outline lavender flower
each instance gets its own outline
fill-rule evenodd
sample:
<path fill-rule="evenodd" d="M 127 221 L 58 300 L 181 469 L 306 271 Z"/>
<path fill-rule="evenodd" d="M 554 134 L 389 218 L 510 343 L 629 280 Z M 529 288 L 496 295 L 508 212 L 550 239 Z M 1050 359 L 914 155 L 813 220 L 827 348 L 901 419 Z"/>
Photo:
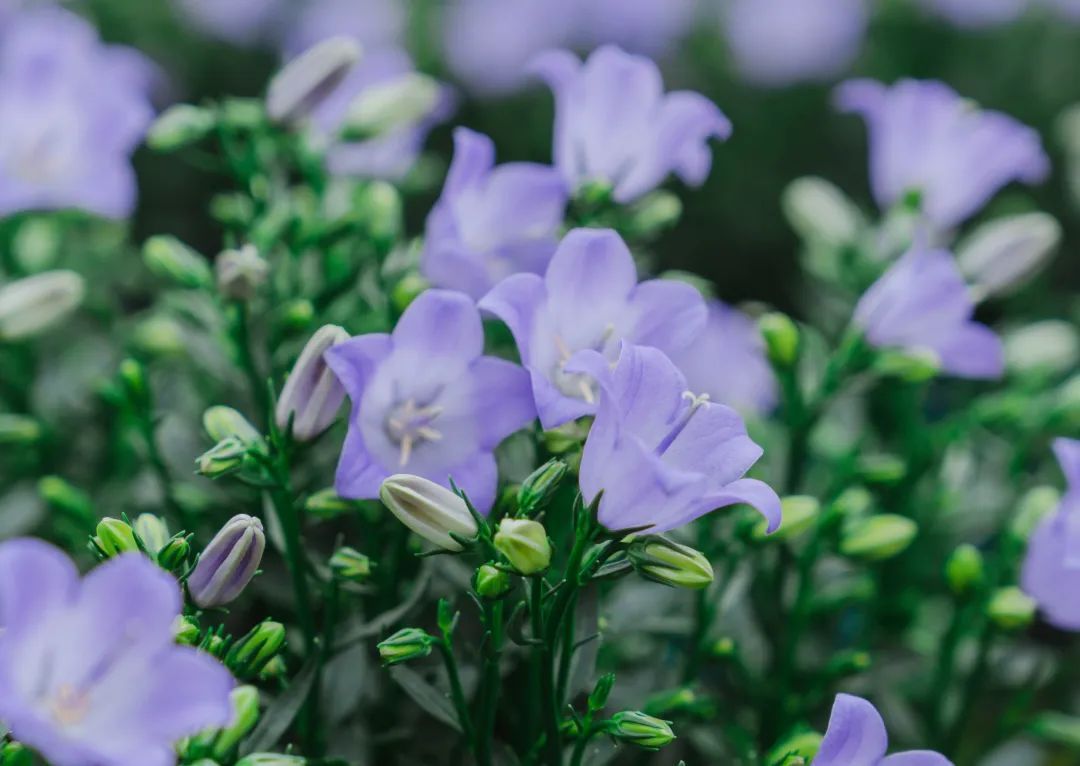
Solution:
<path fill-rule="evenodd" d="M 589 49 L 605 44 L 615 44 L 629 51 L 656 57 L 667 53 L 679 39 L 688 32 L 694 20 L 697 4 L 695 0 L 575 0 L 576 15 L 572 43 L 577 47 Z"/>
<path fill-rule="evenodd" d="M 878 204 L 884 208 L 897 204 L 910 194 L 918 194 L 922 215 L 939 230 L 950 229 L 979 211 L 994 194 L 1013 180 L 1035 185 L 1049 173 L 1049 161 L 1042 148 L 1038 133 L 1000 112 L 979 109 L 943 83 L 932 81 L 902 80 L 890 87 L 871 80 L 853 80 L 838 87 L 835 100 L 842 111 L 859 113 L 867 122 L 870 138 L 870 172 L 873 191 Z"/>
<path fill-rule="evenodd" d="M 942 370 L 956 376 L 970 378 L 996 378 L 1002 376 L 1004 363 L 1002 342 L 988 327 L 972 320 L 974 302 L 951 254 L 945 251 L 923 249 L 917 246 L 898 261 L 862 296 L 855 310 L 854 321 L 865 333 L 866 339 L 874 346 L 900 348 L 910 352 L 931 354 Z"/>
<path fill-rule="evenodd" d="M 589 375 L 568 370 L 571 360 L 582 350 L 597 350 L 613 363 L 622 340 L 656 347 L 673 353 L 688 346 L 704 326 L 707 311 L 698 292 L 688 284 L 657 279 L 638 284 L 635 263 L 626 245 L 613 230 L 575 229 L 562 240 L 543 277 L 532 274 L 517 274 L 504 280 L 479 302 L 480 308 L 505 321 L 514 336 L 523 363 L 529 371 L 536 405 L 545 430 L 597 411 L 597 386 Z"/>
<path fill-rule="evenodd" d="M 352 38 L 361 45 L 366 55 L 371 52 L 393 48 L 400 48 L 404 44 L 408 22 L 405 4 L 392 0 L 309 0 L 301 5 L 285 36 L 285 49 L 288 55 L 295 55 L 326 39 L 342 35 Z"/>
<path fill-rule="evenodd" d="M 909 751 L 887 756 L 888 739 L 883 720 L 878 712 L 869 701 L 852 695 L 840 694 L 835 699 L 826 733 L 816 756 L 812 762 L 814 766 L 951 766 L 951 762 L 941 754 L 929 751 Z"/>
<path fill-rule="evenodd" d="M 274 32 L 281 21 L 285 7 L 283 0 L 174 0 L 174 4 L 185 18 L 194 26 L 203 32 L 238 45 L 253 45 Z"/>
<path fill-rule="evenodd" d="M 845 71 L 859 53 L 866 33 L 869 13 L 865 0 L 734 0 L 727 4 L 724 20 L 725 32 L 737 69 L 746 80 L 758 85 L 774 87 L 799 82 L 827 80 Z"/>
<path fill-rule="evenodd" d="M 1024 591 L 1035 599 L 1048 622 L 1064 630 L 1080 631 L 1080 604 L 1076 597 L 1080 584 L 1080 440 L 1060 438 L 1055 441 L 1053 447 L 1067 483 L 1067 489 L 1056 512 L 1042 520 L 1030 540 L 1022 571 L 1021 582 Z"/>
<path fill-rule="evenodd" d="M 429 215 L 422 263 L 424 275 L 436 286 L 460 290 L 478 299 L 503 278 L 519 272 L 542 273 L 555 250 L 567 200 L 566 186 L 555 168 L 522 162 L 494 167 L 494 145 L 488 137 L 459 127 L 454 133 L 455 153 L 441 197 Z"/>
<path fill-rule="evenodd" d="M 37 539 L 16 539 L 0 544 L 0 719 L 16 739 L 38 750 L 53 766 L 83 766 L 90 764 L 168 766 L 177 762 L 172 743 L 205 728 L 227 725 L 232 712 L 228 696 L 233 683 L 226 669 L 206 653 L 174 644 L 172 626 L 181 611 L 180 591 L 174 579 L 140 554 L 125 554 L 100 565 L 81 581 L 73 563 L 59 550 Z"/>
<path fill-rule="evenodd" d="M 153 110 L 146 95 L 153 75 L 150 63 L 132 50 L 101 44 L 92 25 L 75 15 L 57 8 L 45 7 L 17 14 L 0 33 L 0 216 L 24 210 L 78 208 L 114 219 L 128 216 L 135 205 L 136 181 L 128 159 L 152 120 Z"/>
<path fill-rule="evenodd" d="M 656 349 L 624 343 L 614 371 L 606 357 L 592 350 L 578 355 L 569 369 L 594 376 L 599 385 L 599 407 L 584 448 L 580 471 L 581 492 L 588 503 L 604 492 L 599 506 L 599 522 L 613 531 L 645 527 L 651 532 L 661 532 L 680 527 L 715 509 L 739 503 L 753 505 L 767 520 L 770 533 L 781 524 L 780 499 L 764 482 L 743 477 L 763 452 L 749 437 L 741 418 L 733 409 L 709 402 L 707 395 L 695 396 L 687 390 L 686 379 L 663 353 Z"/>
<path fill-rule="evenodd" d="M 553 90 L 556 105 L 554 162 L 573 190 L 588 182 L 611 183 L 615 200 L 625 204 L 656 188 L 673 172 L 689 185 L 701 185 L 712 167 L 708 141 L 711 137 L 726 139 L 731 133 L 731 124 L 714 104 L 699 94 L 687 91 L 664 92 L 660 71 L 652 60 L 627 53 L 613 46 L 604 46 L 592 53 L 584 63 L 568 51 L 550 51 L 538 57 L 532 66 Z"/>
<path fill-rule="evenodd" d="M 257 572 L 265 549 L 265 534 L 260 519 L 244 514 L 238 514 L 231 519 L 214 537 L 206 547 L 187 582 L 188 591 L 195 604 L 203 608 L 223 606 L 237 599 Z"/>
<path fill-rule="evenodd" d="M 980 28 L 1009 23 L 1020 17 L 1028 7 L 1030 0 L 922 0 L 922 4 L 935 14 L 962 28 Z"/>
<path fill-rule="evenodd" d="M 479 313 L 470 299 L 459 293 L 432 289 L 416 298 L 402 316 L 392 334 L 364 334 L 336 346 L 326 353 L 326 361 L 344 386 L 353 404 L 347 437 L 338 465 L 335 486 L 339 496 L 351 498 L 377 498 L 382 481 L 395 473 L 411 473 L 448 487 L 451 476 L 480 512 L 488 512 L 495 498 L 497 471 L 493 450 L 503 439 L 536 417 L 526 372 L 510 362 L 483 355 L 483 330 Z"/>
<path fill-rule="evenodd" d="M 773 408 L 777 401 L 777 383 L 767 358 L 761 336 L 754 321 L 740 311 L 716 300 L 708 302 L 708 319 L 704 330 L 696 335 L 691 344 L 685 348 L 670 354 L 671 359 L 686 377 L 691 390 L 708 394 L 712 401 L 730 406 L 745 415 L 764 414 Z"/>

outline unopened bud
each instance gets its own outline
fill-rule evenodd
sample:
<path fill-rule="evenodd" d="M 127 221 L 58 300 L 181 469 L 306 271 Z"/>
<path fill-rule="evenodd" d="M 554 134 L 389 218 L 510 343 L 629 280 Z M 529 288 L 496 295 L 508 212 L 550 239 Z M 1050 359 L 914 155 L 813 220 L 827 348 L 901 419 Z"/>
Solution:
<path fill-rule="evenodd" d="M 36 762 L 33 752 L 20 743 L 12 741 L 0 744 L 0 766 L 34 766 Z"/>
<path fill-rule="evenodd" d="M 166 522 L 160 517 L 150 513 L 143 513 L 136 518 L 133 527 L 136 534 L 146 550 L 152 555 L 157 553 L 168 543 L 170 536 Z"/>
<path fill-rule="evenodd" d="M 194 618 L 189 616 L 178 616 L 173 626 L 173 635 L 176 643 L 189 646 L 195 646 L 200 642 L 201 630 L 200 626 Z"/>
<path fill-rule="evenodd" d="M 278 312 L 278 321 L 282 329 L 290 332 L 304 330 L 310 326 L 315 316 L 315 307 L 308 299 L 295 299 L 284 304 Z"/>
<path fill-rule="evenodd" d="M 934 353 L 929 351 L 890 349 L 881 349 L 876 353 L 873 363 L 873 369 L 881 375 L 898 379 L 904 382 L 916 384 L 926 382 L 934 378 L 940 371 L 940 358 Z"/>
<path fill-rule="evenodd" d="M 1015 586 L 998 589 L 991 597 L 986 608 L 987 616 L 1000 628 L 1008 630 L 1017 630 L 1025 628 L 1033 621 L 1037 607 L 1036 601 Z"/>
<path fill-rule="evenodd" d="M 993 220 L 980 226 L 956 249 L 957 264 L 968 280 L 984 296 L 1007 294 L 1027 283 L 1050 261 L 1062 238 L 1061 225 L 1051 216 L 1040 211 Z"/>
<path fill-rule="evenodd" d="M 84 492 L 58 476 L 46 476 L 38 481 L 38 493 L 44 501 L 54 508 L 77 520 L 84 522 L 89 522 L 88 527 L 96 524 L 96 516 L 89 496 Z"/>
<path fill-rule="evenodd" d="M 57 270 L 43 273 L 14 281 L 0 287 L 0 342 L 21 340 L 35 335 L 55 325 L 63 320 L 81 304 L 85 293 L 85 284 L 82 277 L 71 271 Z"/>
<path fill-rule="evenodd" d="M 222 440 L 212 448 L 198 457 L 196 461 L 196 471 L 200 474 L 209 478 L 214 479 L 229 475 L 238 471 L 244 466 L 248 451 L 250 446 L 235 435 Z"/>
<path fill-rule="evenodd" d="M 340 497 L 332 487 L 315 492 L 306 499 L 304 506 L 307 513 L 323 518 L 332 518 L 356 511 L 357 507 L 356 503 L 352 500 Z"/>
<path fill-rule="evenodd" d="M 272 120 L 282 123 L 293 122 L 307 116 L 337 88 L 360 58 L 361 48 L 351 37 L 337 36 L 325 40 L 315 45 L 287 64 L 271 79 L 266 99 L 267 113 Z"/>
<path fill-rule="evenodd" d="M 284 626 L 280 623 L 272 621 L 264 621 L 258 625 L 232 645 L 225 657 L 225 665 L 240 678 L 249 678 L 261 672 L 270 660 L 277 656 L 285 644 L 286 634 Z"/>
<path fill-rule="evenodd" d="M 220 294 L 231 300 L 246 301 L 251 300 L 268 279 L 270 268 L 266 260 L 261 257 L 256 247 L 249 244 L 238 249 L 222 251 L 215 260 L 215 271 L 217 287 Z"/>
<path fill-rule="evenodd" d="M 532 575 L 546 570 L 550 564 L 552 553 L 546 530 L 539 522 L 527 519 L 503 518 L 493 540 L 495 548 L 506 558 L 514 569 L 524 575 Z"/>
<path fill-rule="evenodd" d="M 443 549 L 451 551 L 460 551 L 464 548 L 452 535 L 466 539 L 473 539 L 478 531 L 477 525 L 463 499 L 453 492 L 427 479 L 407 474 L 397 474 L 384 480 L 380 489 L 380 498 L 387 507 L 402 523 L 419 536 Z"/>
<path fill-rule="evenodd" d="M 624 711 L 614 715 L 607 724 L 607 731 L 613 738 L 646 750 L 657 750 L 671 743 L 676 737 L 671 728 L 671 722 L 656 718 L 639 711 Z"/>
<path fill-rule="evenodd" d="M 590 711 L 595 713 L 603 709 L 606 704 L 615 683 L 615 675 L 611 672 L 600 677 L 597 681 L 588 699 L 588 706 Z"/>
<path fill-rule="evenodd" d="M 385 665 L 392 665 L 428 656 L 436 642 L 435 638 L 421 629 L 415 628 L 405 628 L 397 632 L 377 645 L 378 652 Z"/>
<path fill-rule="evenodd" d="M 212 111 L 189 104 L 179 104 L 166 109 L 154 122 L 149 129 L 146 140 L 147 146 L 153 150 L 163 152 L 175 151 L 197 142 L 209 135 L 216 125 L 216 117 Z"/>
<path fill-rule="evenodd" d="M 637 572 L 647 579 L 672 587 L 692 589 L 702 589 L 711 584 L 714 578 L 714 573 L 710 562 L 700 551 L 659 536 L 646 536 L 634 540 L 628 550 L 628 557 Z"/>
<path fill-rule="evenodd" d="M 212 748 L 212 754 L 215 759 L 224 760 L 240 742 L 245 737 L 250 733 L 255 726 L 259 718 L 259 706 L 260 698 L 258 689 L 253 686 L 238 686 L 230 692 L 230 701 L 233 711 L 233 715 L 231 723 L 220 731 L 214 740 Z"/>
<path fill-rule="evenodd" d="M 504 571 L 490 564 L 485 564 L 478 568 L 475 577 L 475 590 L 482 598 L 495 599 L 500 598 L 508 592 L 511 586 L 509 575 Z"/>
<path fill-rule="evenodd" d="M 236 762 L 235 766 L 305 766 L 309 762 L 305 758 L 298 756 L 273 753 L 254 753 L 248 755 Z"/>
<path fill-rule="evenodd" d="M 367 580 L 371 574 L 373 565 L 369 557 L 350 547 L 341 547 L 332 554 L 329 563 L 330 568 L 336 577 L 342 580 L 359 583 Z"/>
<path fill-rule="evenodd" d="M 1056 488 L 1048 486 L 1038 486 L 1027 491 L 1019 500 L 1016 514 L 1010 527 L 1010 531 L 1018 540 L 1027 541 L 1044 518 L 1055 512 L 1061 501 L 1061 494 Z"/>
<path fill-rule="evenodd" d="M 344 123 L 341 136 L 345 141 L 362 141 L 390 133 L 421 121 L 435 109 L 440 97 L 440 86 L 433 78 L 416 72 L 410 72 L 388 81 L 368 86 L 350 105 Z"/>
<path fill-rule="evenodd" d="M 523 515 L 531 515 L 542 508 L 550 499 L 567 473 L 568 467 L 564 461 L 557 459 L 552 459 L 528 476 L 522 484 L 518 494 L 518 510 Z"/>
<path fill-rule="evenodd" d="M 310 441 L 327 429 L 334 421 L 345 398 L 345 389 L 324 360 L 324 352 L 349 338 L 348 332 L 344 328 L 334 325 L 325 325 L 317 331 L 307 343 L 289 375 L 277 404 L 275 415 L 277 426 L 284 431 L 291 423 L 293 437 L 303 442 Z"/>
<path fill-rule="evenodd" d="M 798 358 L 800 339 L 799 327 L 786 315 L 778 312 L 771 312 L 761 317 L 758 322 L 759 329 L 765 342 L 768 356 L 771 362 L 778 367 L 786 368 L 792 366 Z"/>
<path fill-rule="evenodd" d="M 755 525 L 751 537 L 756 541 L 761 542 L 767 539 L 776 540 L 787 540 L 796 538 L 812 527 L 820 515 L 820 504 L 816 498 L 809 496 L 789 496 L 783 498 L 781 504 L 781 516 L 782 520 L 779 528 L 770 535 L 768 532 L 769 520 L 755 516 Z"/>
<path fill-rule="evenodd" d="M 907 466 L 903 459 L 895 455 L 884 453 L 866 454 L 858 456 L 856 469 L 860 478 L 870 484 L 885 485 L 895 485 L 907 475 Z"/>
<path fill-rule="evenodd" d="M 368 184 L 360 191 L 356 204 L 357 214 L 369 237 L 381 251 L 388 251 L 399 238 L 403 225 L 403 204 L 400 191 L 391 184 L 383 181 L 376 181 Z"/>
<path fill-rule="evenodd" d="M 177 575 L 182 574 L 187 568 L 191 550 L 190 545 L 190 534 L 177 534 L 168 540 L 164 546 L 157 551 L 156 558 L 158 565 L 165 570 Z"/>
<path fill-rule="evenodd" d="M 150 271 L 157 276 L 184 288 L 197 289 L 209 288 L 213 283 L 213 276 L 210 265 L 203 256 L 176 238 L 168 235 L 159 235 L 148 238 L 143 247 L 143 260 Z"/>
<path fill-rule="evenodd" d="M 195 604 L 202 608 L 218 607 L 229 603 L 240 595 L 257 571 L 265 548 L 265 535 L 261 520 L 242 513 L 233 517 L 217 534 L 206 547 L 187 582 L 188 590 Z"/>
<path fill-rule="evenodd" d="M 163 315 L 152 315 L 141 321 L 134 327 L 131 338 L 132 346 L 153 357 L 170 357 L 182 354 L 187 348 L 187 333 L 183 326 L 173 318 Z"/>
<path fill-rule="evenodd" d="M 42 436 L 42 429 L 38 421 L 30 416 L 6 413 L 0 413 L 0 445 L 9 445 L 16 446 L 32 444 Z"/>
<path fill-rule="evenodd" d="M 678 223 L 683 211 L 682 202 L 676 194 L 662 189 L 650 193 L 630 206 L 626 211 L 629 219 L 625 227 L 625 236 L 635 239 L 655 237 Z"/>
<path fill-rule="evenodd" d="M 98 523 L 96 533 L 92 540 L 92 544 L 96 551 L 104 557 L 113 557 L 126 553 L 135 552 L 139 550 L 132 527 L 127 522 L 107 516 Z"/>
<path fill-rule="evenodd" d="M 773 747 L 766 757 L 765 762 L 771 766 L 801 766 L 805 764 L 810 764 L 820 748 L 823 737 L 820 733 L 812 731 L 799 731 L 786 737 Z"/>
<path fill-rule="evenodd" d="M 970 544 L 962 544 L 956 548 L 947 560 L 945 570 L 946 578 L 952 591 L 957 595 L 963 595 L 969 593 L 982 582 L 984 575 L 984 563 L 982 554 L 976 547 Z"/>
<path fill-rule="evenodd" d="M 837 187 L 829 181 L 816 177 L 803 177 L 791 182 L 782 194 L 781 204 L 785 217 L 802 239 L 836 247 L 853 243 L 857 239 L 862 221 L 862 216 L 857 206 Z"/>
<path fill-rule="evenodd" d="M 1006 367 L 1011 373 L 1023 375 L 1057 375 L 1074 369 L 1080 360 L 1080 334 L 1072 322 L 1061 320 L 1045 320 L 1005 333 L 1004 340 Z"/>
<path fill-rule="evenodd" d="M 840 550 L 846 556 L 871 560 L 883 560 L 900 554 L 909 546 L 916 536 L 918 528 L 915 522 L 905 517 L 891 514 L 882 514 L 867 518 L 859 519 L 846 526 L 841 537 Z"/>
<path fill-rule="evenodd" d="M 391 300 L 395 310 L 401 313 L 421 294 L 432 286 L 430 282 L 418 272 L 411 271 L 397 282 L 391 292 Z"/>
<path fill-rule="evenodd" d="M 234 437 L 249 445 L 256 446 L 264 446 L 264 440 L 259 431 L 238 411 L 233 408 L 221 405 L 217 405 L 209 408 L 204 412 L 202 422 L 204 429 L 211 439 L 217 442 Z"/>

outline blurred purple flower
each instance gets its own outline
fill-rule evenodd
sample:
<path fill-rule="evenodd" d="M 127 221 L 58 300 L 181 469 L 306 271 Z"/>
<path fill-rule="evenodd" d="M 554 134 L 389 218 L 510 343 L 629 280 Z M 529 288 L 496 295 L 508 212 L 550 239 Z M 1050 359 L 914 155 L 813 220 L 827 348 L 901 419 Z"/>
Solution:
<path fill-rule="evenodd" d="M 884 723 L 879 713 L 870 702 L 862 698 L 845 694 L 838 694 L 835 699 L 825 736 L 813 761 L 813 766 L 952 766 L 951 762 L 941 754 L 930 751 L 909 751 L 887 756 L 888 738 Z"/>
<path fill-rule="evenodd" d="M 588 49 L 606 44 L 614 44 L 632 52 L 658 57 L 669 51 L 676 42 L 687 33 L 693 23 L 697 8 L 697 0 L 577 0 L 575 8 L 576 13 L 572 43 L 577 47 Z"/>
<path fill-rule="evenodd" d="M 975 304 L 951 254 L 947 251 L 923 249 L 917 246 L 901 258 L 862 296 L 855 310 L 854 321 L 865 333 L 866 339 L 875 347 L 894 347 L 917 353 L 932 353 L 943 371 L 959 377 L 974 378 L 998 378 L 1003 374 L 1004 360 L 1001 340 L 988 327 L 972 320 Z"/>
<path fill-rule="evenodd" d="M 454 134 L 454 156 L 441 197 L 428 216 L 422 265 L 425 276 L 436 286 L 459 290 L 478 300 L 503 278 L 519 272 L 542 273 L 556 248 L 567 201 L 566 187 L 559 173 L 549 166 L 520 162 L 494 167 L 495 147 L 489 137 L 459 127 Z"/>
<path fill-rule="evenodd" d="M 177 761 L 172 744 L 207 727 L 227 725 L 232 715 L 229 694 L 233 681 L 228 671 L 208 654 L 173 643 L 173 623 L 181 611 L 180 591 L 175 580 L 141 554 L 126 554 L 103 563 L 80 581 L 76 567 L 62 551 L 36 539 L 17 539 L 0 544 L 0 717 L 17 739 L 35 749 L 56 766 L 84 766 L 88 764 L 138 764 L 146 766 L 169 766 Z"/>
<path fill-rule="evenodd" d="M 597 410 L 596 382 L 588 375 L 569 371 L 572 360 L 584 349 L 599 352 L 613 363 L 623 340 L 674 352 L 689 345 L 705 324 L 707 311 L 698 291 L 686 283 L 656 279 L 638 284 L 634 260 L 622 239 L 613 230 L 577 229 L 570 232 L 560 244 L 543 277 L 533 274 L 517 274 L 504 280 L 479 302 L 480 308 L 500 318 L 513 333 L 520 356 L 531 377 L 533 394 L 543 428 L 549 429 Z"/>
<path fill-rule="evenodd" d="M 470 298 L 452 291 L 430 290 L 418 297 L 404 312 L 392 334 L 363 334 L 328 350 L 325 358 L 348 392 L 353 404 L 348 433 L 338 465 L 335 487 L 340 496 L 352 498 L 378 498 L 381 481 L 394 474 L 409 472 L 448 487 L 451 477 L 481 512 L 486 513 L 495 499 L 497 472 L 493 450 L 504 438 L 528 424 L 536 416 L 526 372 L 506 360 L 483 356 L 483 329 L 479 313 Z"/>
<path fill-rule="evenodd" d="M 1028 0 L 922 0 L 922 4 L 935 14 L 961 28 L 975 28 L 986 27 L 1009 23 L 1020 17 L 1030 4 Z"/>
<path fill-rule="evenodd" d="M 288 57 L 297 55 L 323 40 L 342 35 L 353 38 L 362 46 L 364 55 L 389 48 L 400 48 L 404 45 L 408 20 L 406 5 L 396 0 L 310 0 L 301 5 L 284 36 L 284 48 Z"/>
<path fill-rule="evenodd" d="M 883 209 L 895 205 L 911 192 L 919 195 L 922 213 L 937 229 L 950 229 L 979 211 L 1004 185 L 1019 180 L 1032 185 L 1046 178 L 1050 166 L 1037 132 L 1003 113 L 979 109 L 940 81 L 902 80 L 890 87 L 871 80 L 854 80 L 840 85 L 835 100 L 842 111 L 859 113 L 867 122 L 870 145 L 870 175 L 875 198 Z"/>
<path fill-rule="evenodd" d="M 689 185 L 699 185 L 705 181 L 711 166 L 710 138 L 726 139 L 731 133 L 731 124 L 718 108 L 702 95 L 687 91 L 664 92 L 660 70 L 650 59 L 625 52 L 613 46 L 605 46 L 592 53 L 584 63 L 569 51 L 550 51 L 539 56 L 532 66 L 554 91 L 556 109 L 554 151 L 555 164 L 573 190 L 588 182 L 611 183 L 616 201 L 627 203 L 658 187 L 673 172 Z"/>
<path fill-rule="evenodd" d="M 80 17 L 58 8 L 43 8 L 19 13 L 0 34 L 0 216 L 23 210 L 79 208 L 107 217 L 122 218 L 132 213 L 136 199 L 136 180 L 129 159 L 154 116 L 147 93 L 154 75 L 152 64 L 131 49 L 102 45 L 93 27 Z"/>
<path fill-rule="evenodd" d="M 828 80 L 846 71 L 860 51 L 866 32 L 869 15 L 866 0 L 732 0 L 726 7 L 724 20 L 725 32 L 737 69 L 746 80 L 759 85 L 775 87 L 800 82 Z"/>
<path fill-rule="evenodd" d="M 1060 438 L 1055 441 L 1053 447 L 1066 480 L 1067 489 L 1056 512 L 1042 520 L 1030 539 L 1021 577 L 1022 587 L 1038 604 L 1048 622 L 1064 630 L 1080 631 L 1080 601 L 1076 598 L 1080 589 L 1080 440 Z"/>
<path fill-rule="evenodd" d="M 194 26 L 205 33 L 238 45 L 252 45 L 274 35 L 280 26 L 287 4 L 284 0 L 174 0 L 174 4 L 185 18 Z"/>
<path fill-rule="evenodd" d="M 751 440 L 739 415 L 729 407 L 709 402 L 707 396 L 696 397 L 688 391 L 686 379 L 662 351 L 625 342 L 614 370 L 606 356 L 591 350 L 578 355 L 570 369 L 593 376 L 599 383 L 599 407 L 584 448 L 580 471 L 580 488 L 587 503 L 603 492 L 599 507 L 599 522 L 612 531 L 645 527 L 657 533 L 680 527 L 716 509 L 744 502 L 756 508 L 767 520 L 771 532 L 781 524 L 780 500 L 770 486 L 744 476 L 762 454 L 761 448 Z"/>
<path fill-rule="evenodd" d="M 744 313 L 717 300 L 708 302 L 708 317 L 705 329 L 697 334 L 690 345 L 670 354 L 671 359 L 686 377 L 691 390 L 709 395 L 712 401 L 730 406 L 746 416 L 765 414 L 776 406 L 777 398 L 777 382 L 765 353 L 764 345 L 755 322 Z"/>

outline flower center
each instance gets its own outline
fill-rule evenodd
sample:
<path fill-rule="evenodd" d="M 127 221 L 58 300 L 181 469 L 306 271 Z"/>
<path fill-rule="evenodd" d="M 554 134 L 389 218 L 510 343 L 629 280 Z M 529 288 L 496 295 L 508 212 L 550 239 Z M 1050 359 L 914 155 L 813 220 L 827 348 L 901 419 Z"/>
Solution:
<path fill-rule="evenodd" d="M 400 458 L 399 465 L 403 467 L 407 464 L 415 447 L 425 441 L 439 441 L 444 435 L 432 426 L 433 422 L 443 411 L 443 407 L 435 405 L 418 406 L 413 399 L 409 399 L 392 410 L 386 422 L 386 430 L 391 439 L 400 446 Z"/>
<path fill-rule="evenodd" d="M 563 394 L 575 398 L 581 399 L 590 404 L 594 404 L 597 398 L 598 386 L 591 376 L 583 373 L 567 372 L 565 366 L 570 360 L 574 353 L 560 335 L 554 335 L 554 341 L 558 354 L 558 360 L 553 373 L 552 381 Z M 606 356 L 610 356 L 608 346 L 615 333 L 614 325 L 609 324 L 597 342 L 588 347 Z"/>
<path fill-rule="evenodd" d="M 676 422 L 659 444 L 656 449 L 657 455 L 663 455 L 687 426 L 693 417 L 700 408 L 710 401 L 709 394 L 694 395 L 691 391 L 686 391 L 681 395 L 690 402 L 689 406 L 682 412 Z"/>
<path fill-rule="evenodd" d="M 62 726 L 70 726 L 81 722 L 89 712 L 89 697 L 87 693 L 76 688 L 69 684 L 62 684 L 56 691 L 50 703 L 49 708 L 54 719 Z"/>

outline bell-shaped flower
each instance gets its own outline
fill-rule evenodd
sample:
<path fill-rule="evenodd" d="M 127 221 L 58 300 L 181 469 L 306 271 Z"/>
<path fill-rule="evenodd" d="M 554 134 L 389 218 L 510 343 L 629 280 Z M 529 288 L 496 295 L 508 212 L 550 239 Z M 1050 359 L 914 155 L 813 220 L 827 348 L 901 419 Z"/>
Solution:
<path fill-rule="evenodd" d="M 1076 598 L 1080 588 L 1080 440 L 1060 438 L 1054 442 L 1054 450 L 1067 482 L 1067 489 L 1056 512 L 1043 519 L 1030 539 L 1022 571 L 1021 582 L 1023 589 L 1036 600 L 1047 622 L 1065 630 L 1080 631 L 1080 601 Z"/>
<path fill-rule="evenodd" d="M 917 354 L 931 354 L 941 370 L 954 376 L 970 378 L 997 378 L 1003 374 L 1004 354 L 1001 340 L 988 327 L 972 320 L 975 304 L 951 254 L 947 251 L 929 250 L 917 246 L 899 260 L 862 296 L 855 310 L 854 321 L 863 331 L 867 340 L 874 346 L 898 348 Z"/>
<path fill-rule="evenodd" d="M 838 694 L 834 703 L 824 738 L 816 755 L 812 761 L 813 766 L 952 766 L 951 762 L 941 754 L 930 751 L 909 751 L 887 756 L 888 738 L 883 719 L 874 706 L 863 698 L 845 694 Z"/>
<path fill-rule="evenodd" d="M 680 527 L 716 509 L 743 502 L 754 507 L 767 519 L 770 533 L 781 524 L 780 500 L 774 491 L 761 481 L 744 477 L 763 452 L 747 434 L 744 422 L 734 410 L 687 391 L 686 379 L 664 353 L 656 349 L 624 343 L 614 370 L 605 357 L 595 351 L 584 352 L 575 359 L 574 371 L 588 372 L 599 384 L 599 407 L 584 448 L 580 471 L 580 486 L 585 502 L 593 502 L 600 494 L 599 522 L 611 531 L 638 529 L 658 533 Z"/>
<path fill-rule="evenodd" d="M 88 764 L 141 764 L 147 766 L 170 766 L 176 762 L 174 742 L 207 728 L 226 726 L 232 714 L 229 695 L 233 682 L 229 672 L 209 654 L 173 642 L 173 625 L 181 611 L 180 591 L 175 580 L 142 554 L 125 554 L 101 564 L 81 580 L 73 563 L 63 552 L 37 539 L 15 539 L 0 544 L 0 718 L 17 740 L 36 750 L 54 766 L 84 766 Z"/>
<path fill-rule="evenodd" d="M 391 334 L 366 334 L 338 344 L 327 352 L 325 359 L 344 386 L 353 404 L 346 440 L 338 464 L 335 487 L 340 497 L 377 499 L 383 480 L 397 473 L 415 474 L 449 488 L 451 477 L 479 511 L 486 514 L 494 501 L 498 479 L 493 449 L 507 436 L 528 424 L 536 415 L 526 371 L 507 361 L 482 355 L 484 335 L 479 312 L 468 296 L 452 291 L 428 290 L 412 302 Z"/>
<path fill-rule="evenodd" d="M 660 70 L 653 61 L 609 45 L 595 50 L 584 63 L 568 51 L 549 51 L 537 57 L 532 66 L 551 88 L 555 97 L 554 162 L 573 191 L 592 181 L 611 185 L 615 201 L 627 203 L 658 187 L 673 172 L 689 185 L 702 185 L 711 167 L 710 138 L 726 139 L 731 134 L 731 124 L 718 107 L 702 95 L 688 91 L 676 91 L 665 94 Z"/>
<path fill-rule="evenodd" d="M 1050 166 L 1038 133 L 1005 114 L 979 108 L 941 82 L 904 79 L 892 86 L 865 79 L 846 82 L 836 90 L 836 102 L 841 111 L 858 113 L 866 121 L 869 133 L 871 186 L 879 206 L 888 208 L 915 194 L 919 200 L 921 215 L 938 230 L 949 230 L 979 211 L 1002 187 L 1014 181 L 1034 184 L 1046 179 Z"/>
<path fill-rule="evenodd" d="M 688 346 L 707 321 L 705 304 L 696 289 L 686 283 L 655 279 L 638 284 L 635 264 L 628 248 L 614 230 L 574 229 L 562 240 L 543 277 L 532 274 L 517 274 L 502 281 L 478 305 L 506 323 L 513 334 L 523 363 L 530 372 L 534 398 L 545 430 L 596 411 L 597 401 L 596 384 L 588 374 L 570 372 L 567 367 L 574 355 L 584 350 L 598 351 L 613 363 L 623 340 L 672 352 Z"/>
<path fill-rule="evenodd" d="M 462 127 L 454 131 L 454 156 L 441 196 L 428 217 L 422 264 L 423 273 L 435 286 L 459 290 L 478 300 L 503 278 L 519 272 L 542 273 L 556 248 L 567 202 L 567 188 L 555 168 L 532 163 L 516 162 L 494 167 L 495 147 L 488 137 Z"/>

